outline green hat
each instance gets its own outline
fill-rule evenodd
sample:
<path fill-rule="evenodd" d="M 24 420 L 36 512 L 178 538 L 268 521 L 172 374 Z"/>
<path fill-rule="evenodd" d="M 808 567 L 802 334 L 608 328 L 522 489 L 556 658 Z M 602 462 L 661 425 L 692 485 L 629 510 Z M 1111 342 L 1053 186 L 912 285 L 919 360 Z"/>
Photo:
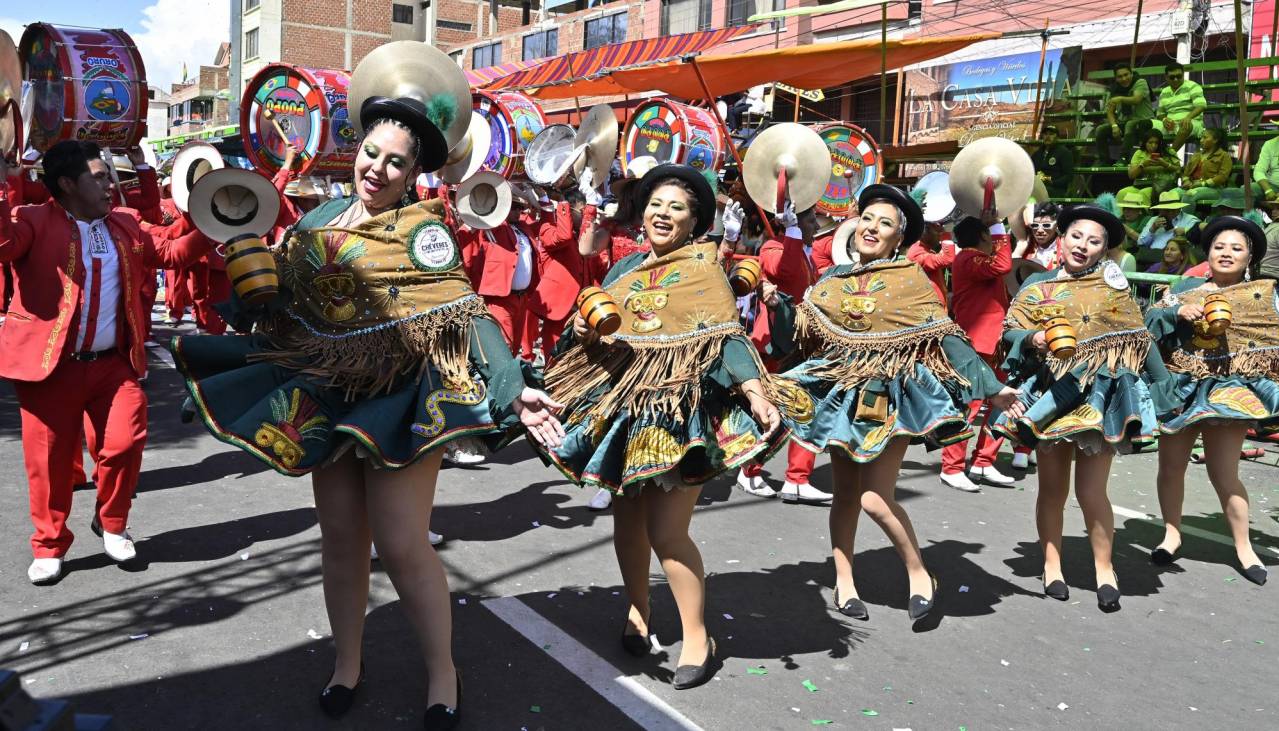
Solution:
<path fill-rule="evenodd" d="M 1244 192 L 1242 188 L 1227 188 L 1220 191 L 1218 199 L 1213 205 L 1216 207 L 1225 208 L 1242 211 L 1247 208 Z"/>
<path fill-rule="evenodd" d="M 1181 210 L 1185 208 L 1189 205 L 1178 191 L 1174 190 L 1169 190 L 1160 194 L 1157 204 L 1150 207 L 1151 210 Z"/>
<path fill-rule="evenodd" d="M 1145 190 L 1130 186 L 1120 190 L 1117 195 L 1117 204 L 1120 209 L 1138 209 L 1143 210 L 1150 207 L 1150 188 Z"/>

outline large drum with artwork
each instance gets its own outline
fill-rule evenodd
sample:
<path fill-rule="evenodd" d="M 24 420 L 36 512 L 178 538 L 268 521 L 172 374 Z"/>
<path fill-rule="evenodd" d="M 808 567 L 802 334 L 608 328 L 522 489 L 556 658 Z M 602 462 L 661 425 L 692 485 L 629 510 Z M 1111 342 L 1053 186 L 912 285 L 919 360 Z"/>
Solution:
<path fill-rule="evenodd" d="M 148 101 L 146 74 L 142 59 L 134 42 L 124 30 L 79 28 L 37 23 L 27 26 L 18 46 L 27 77 L 32 83 L 33 111 L 27 144 L 41 152 L 64 140 L 93 141 L 104 147 L 123 148 L 135 145 L 145 136 Z"/>
<path fill-rule="evenodd" d="M 815 128 L 829 149 L 831 157 L 831 176 L 825 192 L 815 207 L 818 213 L 833 218 L 844 218 L 850 214 L 852 205 L 863 188 L 880 181 L 883 169 L 882 155 L 874 140 L 866 131 L 855 125 L 840 122 L 820 125 Z"/>
<path fill-rule="evenodd" d="M 647 156 L 655 158 L 658 163 L 676 163 L 689 165 L 701 171 L 719 172 L 726 147 L 724 137 L 714 115 L 709 111 L 664 99 L 654 99 L 637 107 L 628 121 L 621 141 L 621 155 L 624 169 L 635 158 Z"/>
<path fill-rule="evenodd" d="M 349 118 L 347 97 L 350 75 L 342 70 L 316 69 L 281 63 L 267 64 L 246 86 L 241 105 L 240 131 L 244 146 L 250 159 L 258 169 L 274 174 L 282 167 L 286 151 L 286 142 L 281 133 L 300 151 L 297 166 L 300 175 L 322 176 L 345 181 L 352 177 L 357 147 L 356 131 Z"/>
<path fill-rule="evenodd" d="M 481 170 L 495 172 L 507 179 L 524 177 L 524 156 L 526 148 L 547 124 L 547 119 L 539 104 L 522 93 L 507 91 L 494 92 L 476 91 L 473 95 L 474 109 L 490 122 L 491 140 L 489 153 L 482 165 Z"/>

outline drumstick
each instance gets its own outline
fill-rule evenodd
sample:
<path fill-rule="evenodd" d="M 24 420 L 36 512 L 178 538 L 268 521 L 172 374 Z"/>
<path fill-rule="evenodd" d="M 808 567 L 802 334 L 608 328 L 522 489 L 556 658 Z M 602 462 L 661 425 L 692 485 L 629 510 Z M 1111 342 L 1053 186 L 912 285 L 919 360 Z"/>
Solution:
<path fill-rule="evenodd" d="M 280 137 L 287 145 L 292 144 L 279 123 L 276 114 L 268 108 L 263 108 L 263 115 L 267 120 L 271 122 Z"/>

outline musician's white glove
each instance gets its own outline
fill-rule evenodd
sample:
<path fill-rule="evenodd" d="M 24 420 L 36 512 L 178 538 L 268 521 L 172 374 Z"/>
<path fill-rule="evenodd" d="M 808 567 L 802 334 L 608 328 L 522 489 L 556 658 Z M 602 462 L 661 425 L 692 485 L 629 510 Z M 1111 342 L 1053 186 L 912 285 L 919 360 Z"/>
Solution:
<path fill-rule="evenodd" d="M 587 205 L 597 206 L 602 203 L 603 197 L 594 186 L 594 170 L 587 166 L 583 171 L 579 177 L 578 184 L 578 189 L 584 197 Z"/>
<path fill-rule="evenodd" d="M 798 218 L 792 202 L 788 200 L 783 210 L 778 216 L 778 221 L 783 228 L 790 228 L 798 225 Z"/>
<path fill-rule="evenodd" d="M 723 236 L 724 240 L 730 242 L 735 242 L 739 240 L 745 216 L 744 210 L 740 203 L 734 200 L 730 200 L 725 207 L 722 214 Z"/>

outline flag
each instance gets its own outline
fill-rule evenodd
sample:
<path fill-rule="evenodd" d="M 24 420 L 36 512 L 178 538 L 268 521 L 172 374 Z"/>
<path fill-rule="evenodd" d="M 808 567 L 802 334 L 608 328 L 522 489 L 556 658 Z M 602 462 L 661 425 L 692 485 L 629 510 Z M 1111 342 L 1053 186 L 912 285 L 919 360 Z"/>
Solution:
<path fill-rule="evenodd" d="M 182 70 L 182 83 L 186 83 L 188 79 L 188 73 L 187 64 L 183 61 Z"/>

